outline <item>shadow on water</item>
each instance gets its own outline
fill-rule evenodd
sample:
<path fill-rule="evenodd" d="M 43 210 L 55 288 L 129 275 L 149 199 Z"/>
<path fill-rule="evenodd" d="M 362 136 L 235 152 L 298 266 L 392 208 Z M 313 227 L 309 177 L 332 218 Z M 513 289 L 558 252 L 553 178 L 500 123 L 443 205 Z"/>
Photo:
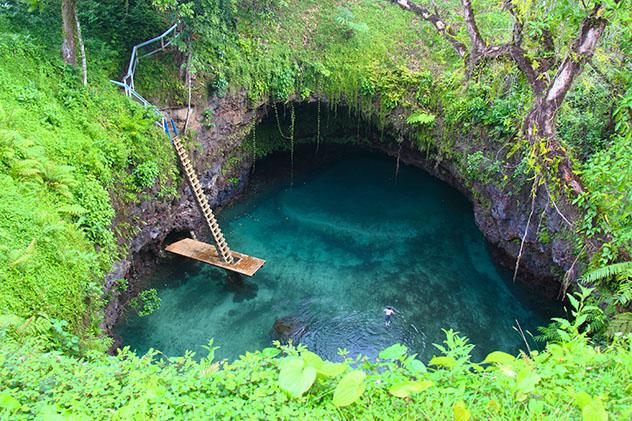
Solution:
<path fill-rule="evenodd" d="M 455 190 L 415 168 L 402 166 L 395 181 L 393 160 L 368 153 L 355 152 L 317 163 L 304 153 L 306 164 L 296 169 L 293 187 L 289 183 L 286 157 L 273 157 L 257 163 L 257 171 L 247 194 L 220 214 L 220 221 L 231 248 L 266 259 L 268 264 L 252 279 L 228 280 L 225 271 L 177 257 L 164 260 L 148 281 L 157 288 L 162 301 L 161 308 L 146 318 L 131 315 L 118 330 L 125 343 L 143 354 L 152 346 L 169 355 L 182 354 L 186 349 L 202 352 L 201 348 L 212 336 L 220 347 L 217 356 L 232 359 L 245 352 L 269 346 L 274 339 L 294 339 L 324 357 L 336 360 L 339 347 L 347 349 L 352 356 L 360 353 L 371 357 L 395 342 L 403 343 L 426 360 L 437 352 L 432 345 L 446 338 L 441 328 L 458 330 L 475 344 L 474 357 L 479 359 L 492 350 L 515 352 L 525 345 L 513 327 L 517 319 L 523 328 L 533 332 L 557 310 L 557 304 L 541 298 L 527 297 L 522 289 L 511 283 L 510 272 L 493 263 L 485 240 L 475 224 L 470 203 Z M 385 325 L 382 310 L 388 304 L 398 310 L 390 326 Z"/>

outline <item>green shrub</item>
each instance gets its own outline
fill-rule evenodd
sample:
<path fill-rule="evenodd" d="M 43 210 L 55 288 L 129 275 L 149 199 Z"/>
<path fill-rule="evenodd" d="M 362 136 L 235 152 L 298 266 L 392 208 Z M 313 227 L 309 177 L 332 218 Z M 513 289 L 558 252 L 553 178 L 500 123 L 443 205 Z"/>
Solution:
<path fill-rule="evenodd" d="M 160 169 L 157 163 L 152 161 L 147 161 L 149 162 L 144 162 L 137 166 L 132 172 L 133 178 L 134 176 L 134 181 L 139 190 L 147 189 L 155 185 L 160 172 Z"/>
<path fill-rule="evenodd" d="M 59 415 L 72 418 L 145 419 L 185 418 L 206 419 L 228 418 L 247 419 L 275 418 L 332 419 L 452 419 L 455 414 L 469 413 L 472 419 L 626 419 L 631 415 L 629 401 L 629 381 L 632 364 L 632 337 L 616 338 L 613 344 L 597 348 L 581 335 L 571 334 L 571 341 L 548 344 L 546 351 L 516 356 L 494 351 L 481 362 L 470 362 L 471 344 L 453 332 L 448 332 L 440 353 L 426 365 L 409 354 L 405 346 L 395 345 L 381 352 L 378 360 L 342 357 L 336 362 L 324 361 L 303 347 L 282 346 L 245 354 L 234 362 L 213 361 L 214 346 L 209 345 L 209 356 L 196 362 L 190 353 L 182 357 L 163 357 L 155 350 L 140 358 L 125 348 L 115 357 L 94 353 L 82 360 L 55 352 L 37 352 L 37 343 L 27 342 L 22 345 L 4 337 L 0 347 L 0 411 L 12 419 L 38 418 Z"/>
<path fill-rule="evenodd" d="M 144 317 L 149 315 L 160 308 L 161 300 L 158 296 L 156 289 L 151 289 L 142 291 L 137 297 L 133 298 L 130 302 L 130 306 L 137 312 L 140 317 Z"/>

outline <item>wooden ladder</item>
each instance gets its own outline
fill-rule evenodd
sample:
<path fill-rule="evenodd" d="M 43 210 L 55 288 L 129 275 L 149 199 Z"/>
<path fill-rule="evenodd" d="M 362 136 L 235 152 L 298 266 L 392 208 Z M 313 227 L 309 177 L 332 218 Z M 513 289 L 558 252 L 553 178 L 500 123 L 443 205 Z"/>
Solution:
<path fill-rule="evenodd" d="M 224 262 L 230 264 L 234 264 L 234 259 L 231 251 L 220 228 L 216 218 L 203 191 L 199 180 L 193 167 L 189 156 L 182 142 L 176 133 L 172 138 L 172 142 L 185 173 L 188 182 L 192 190 L 197 203 L 201 210 L 208 228 L 211 232 L 219 254 Z"/>

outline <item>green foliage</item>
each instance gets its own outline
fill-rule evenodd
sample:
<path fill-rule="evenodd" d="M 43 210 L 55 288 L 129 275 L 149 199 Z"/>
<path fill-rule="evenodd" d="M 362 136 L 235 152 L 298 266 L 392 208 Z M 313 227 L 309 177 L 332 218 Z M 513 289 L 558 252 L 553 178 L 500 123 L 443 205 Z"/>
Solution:
<path fill-rule="evenodd" d="M 436 116 L 432 114 L 421 111 L 416 111 L 407 118 L 406 122 L 409 124 L 421 126 L 427 125 L 431 125 L 435 122 Z"/>
<path fill-rule="evenodd" d="M 120 292 L 124 292 L 128 290 L 129 286 L 129 283 L 127 279 L 123 278 L 115 280 L 114 285 L 116 290 Z"/>
<path fill-rule="evenodd" d="M 309 390 L 316 379 L 317 372 L 313 366 L 307 365 L 305 359 L 299 358 L 288 358 L 282 364 L 279 376 L 279 385 L 281 389 L 287 392 L 290 396 L 299 397 Z"/>
<path fill-rule="evenodd" d="M 202 119 L 203 117 L 202 123 L 204 128 L 209 129 L 215 127 L 214 118 L 214 113 L 212 109 L 211 108 L 207 108 L 202 114 Z"/>
<path fill-rule="evenodd" d="M 345 37 L 350 38 L 356 33 L 366 33 L 369 29 L 367 24 L 363 22 L 356 22 L 352 11 L 344 7 L 340 6 L 336 8 L 338 12 L 334 19 L 337 24 L 345 31 Z"/>
<path fill-rule="evenodd" d="M 160 168 L 156 162 L 151 161 L 147 161 L 140 164 L 132 171 L 132 175 L 134 178 L 135 185 L 141 190 L 149 188 L 155 185 L 160 173 Z"/>
<path fill-rule="evenodd" d="M 471 180 L 486 183 L 498 182 L 497 181 L 502 173 L 502 165 L 500 161 L 495 160 L 493 161 L 485 157 L 482 151 L 477 151 L 466 156 L 466 160 L 465 173 Z"/>
<path fill-rule="evenodd" d="M 59 9 L 46 7 L 42 14 L 29 15 L 18 3 L 0 11 L 0 57 L 0 214 L 0 280 L 0 314 L 11 314 L 27 319 L 44 312 L 51 320 L 67 320 L 63 331 L 87 340 L 98 335 L 102 300 L 101 284 L 104 274 L 121 252 L 112 229 L 114 215 L 113 198 L 122 204 L 140 188 L 150 185 L 150 178 L 159 171 L 158 183 L 166 188 L 177 172 L 170 147 L 144 110 L 121 95 L 108 81 L 105 69 L 119 68 L 110 55 L 101 56 L 95 40 L 86 40 L 90 58 L 91 86 L 85 89 L 72 70 L 62 65 L 58 52 L 57 35 L 52 37 L 44 30 L 58 27 L 57 17 L 51 14 Z M 48 19 L 54 19 L 55 25 L 44 24 Z"/>
<path fill-rule="evenodd" d="M 395 344 L 383 350 L 378 354 L 381 359 L 389 360 L 394 360 L 399 359 L 405 355 L 407 351 L 407 347 L 401 344 Z"/>
<path fill-rule="evenodd" d="M 400 383 L 398 383 L 389 388 L 389 393 L 394 396 L 401 398 L 408 398 L 413 395 L 420 393 L 432 386 L 433 384 L 432 382 L 427 380 L 422 381 L 416 380 L 418 381 L 407 381 Z"/>
<path fill-rule="evenodd" d="M 115 212 L 111 205 L 109 195 L 106 189 L 93 177 L 88 175 L 77 187 L 74 192 L 77 203 L 84 210 L 76 223 L 83 229 L 88 239 L 101 246 L 113 246 L 114 242 L 114 237 L 110 228 Z"/>
<path fill-rule="evenodd" d="M 595 289 L 586 287 L 580 285 L 578 293 L 566 295 L 571 307 L 570 318 L 553 318 L 553 323 L 546 327 L 537 328 L 542 335 L 534 337 L 537 341 L 544 342 L 548 341 L 555 342 L 566 342 L 577 336 L 598 333 L 604 328 L 604 311 L 594 304 L 591 294 Z"/>
<path fill-rule="evenodd" d="M 158 295 L 157 290 L 152 288 L 153 289 L 144 290 L 140 292 L 137 296 L 130 300 L 130 305 L 137 313 L 140 317 L 144 317 L 149 315 L 160 308 L 161 303 L 161 299 Z"/>
<path fill-rule="evenodd" d="M 630 245 L 632 241 L 632 203 L 629 197 L 629 181 L 632 177 L 632 170 L 629 164 L 632 160 L 632 144 L 629 138 L 617 136 L 611 146 L 596 153 L 588 160 L 584 166 L 582 177 L 586 184 L 587 191 L 576 199 L 575 203 L 584 210 L 584 216 L 580 230 L 589 237 L 598 236 L 611 236 L 611 241 L 598 253 L 599 265 L 603 265 L 618 260 L 621 251 L 627 250 L 627 254 L 631 252 Z"/>
<path fill-rule="evenodd" d="M 354 370 L 344 375 L 334 390 L 332 403 L 337 407 L 345 407 L 350 405 L 359 400 L 366 388 L 365 382 L 366 376 L 366 372 L 359 370 Z"/>
<path fill-rule="evenodd" d="M 140 358 L 125 348 L 116 356 L 94 353 L 84 359 L 53 352 L 39 353 L 39 345 L 31 340 L 21 344 L 8 337 L 0 324 L 0 385 L 2 410 L 13 419 L 36 418 L 57 415 L 74 418 L 202 418 L 206 419 L 231 418 L 376 419 L 403 418 L 451 419 L 455 416 L 476 419 L 575 419 L 606 414 L 613 419 L 626 419 L 630 416 L 629 385 L 632 363 L 632 337 L 618 337 L 612 344 L 596 348 L 583 335 L 573 336 L 570 341 L 549 344 L 545 351 L 515 357 L 497 353 L 490 354 L 482 363 L 469 362 L 470 344 L 453 332 L 444 347 L 452 354 L 443 356 L 462 360 L 462 364 L 450 369 L 443 367 L 422 372 L 412 371 L 404 361 L 416 360 L 414 356 L 403 354 L 396 360 L 372 361 L 364 357 L 346 358 L 336 363 L 324 361 L 301 347 L 269 348 L 245 355 L 233 362 L 214 362 L 212 354 L 197 363 L 190 353 L 182 357 L 159 358 L 156 350 Z M 288 382 L 302 384 L 300 397 L 290 396 L 279 381 L 286 369 L 291 371 Z M 314 374 L 321 362 L 343 368 L 329 375 Z M 209 349 L 216 349 L 210 341 Z"/>
<path fill-rule="evenodd" d="M 613 264 L 596 269 L 583 275 L 581 279 L 583 282 L 591 284 L 593 283 L 606 281 L 614 277 L 629 280 L 632 276 L 632 262 L 624 262 L 622 263 Z"/>

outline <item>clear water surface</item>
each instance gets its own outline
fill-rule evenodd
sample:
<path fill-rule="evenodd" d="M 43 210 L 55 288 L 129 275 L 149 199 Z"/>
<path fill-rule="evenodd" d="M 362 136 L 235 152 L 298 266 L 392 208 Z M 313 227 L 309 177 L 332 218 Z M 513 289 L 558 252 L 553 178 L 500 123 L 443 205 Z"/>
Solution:
<path fill-rule="evenodd" d="M 393 159 L 366 153 L 356 153 L 310 170 L 297 173 L 292 186 L 285 170 L 280 171 L 278 159 L 260 162 L 246 196 L 221 212 L 220 222 L 232 249 L 266 259 L 267 264 L 255 277 L 240 285 L 230 284 L 222 270 L 177 257 L 162 263 L 148 282 L 158 290 L 162 303 L 160 309 L 144 319 L 131 314 L 118 329 L 124 343 L 142 354 L 153 346 L 171 357 L 192 349 L 202 357 L 206 353 L 201 347 L 212 337 L 221 348 L 216 354 L 219 358 L 235 359 L 241 354 L 268 346 L 279 336 L 273 327 L 278 318 L 292 331 L 291 336 L 322 356 L 336 360 L 339 347 L 373 357 L 382 349 L 396 342 L 404 343 L 426 360 L 438 352 L 432 345 L 446 338 L 441 328 L 452 328 L 469 337 L 476 346 L 474 356 L 480 358 L 492 350 L 514 352 L 525 346 L 514 327 L 516 319 L 524 329 L 535 331 L 535 327 L 544 324 L 550 314 L 542 309 L 550 304 L 529 297 L 510 281 L 510 273 L 492 262 L 485 240 L 475 224 L 471 205 L 460 193 L 416 168 L 403 166 L 395 180 Z M 385 326 L 382 309 L 388 305 L 398 311 L 390 326 Z"/>

